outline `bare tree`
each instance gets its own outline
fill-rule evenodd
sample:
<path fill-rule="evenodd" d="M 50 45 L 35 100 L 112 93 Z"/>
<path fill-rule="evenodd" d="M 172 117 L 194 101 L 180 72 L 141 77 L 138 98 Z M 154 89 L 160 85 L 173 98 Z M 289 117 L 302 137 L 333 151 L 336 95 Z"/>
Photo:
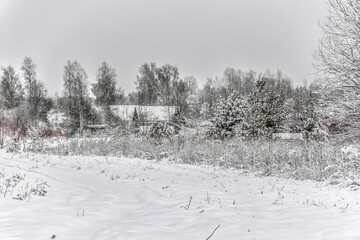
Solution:
<path fill-rule="evenodd" d="M 314 66 L 317 70 L 317 87 L 320 98 L 319 103 L 319 110 L 327 121 L 328 125 L 336 125 L 346 137 L 350 137 L 359 136 L 360 118 L 360 26 L 360 0 L 329 0 L 329 14 L 326 21 L 321 26 L 323 33 L 323 37 L 320 42 L 318 50 L 314 53 L 315 61 Z"/>

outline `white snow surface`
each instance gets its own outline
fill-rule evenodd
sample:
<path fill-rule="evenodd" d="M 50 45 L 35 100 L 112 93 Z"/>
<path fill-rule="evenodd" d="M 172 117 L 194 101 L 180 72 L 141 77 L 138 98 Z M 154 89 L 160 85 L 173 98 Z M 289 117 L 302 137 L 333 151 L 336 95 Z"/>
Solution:
<path fill-rule="evenodd" d="M 263 177 L 241 170 L 216 168 L 208 166 L 189 166 L 167 161 L 155 161 L 109 157 L 59 156 L 23 153 L 19 154 L 6 153 L 0 149 L 0 170 L 4 177 L 19 174 L 25 176 L 23 182 L 32 184 L 38 180 L 47 182 L 46 196 L 34 196 L 24 201 L 13 199 L 19 189 L 14 189 L 13 195 L 0 196 L 0 239 L 132 239 L 161 240 L 179 239 L 183 240 L 192 239 L 228 240 L 237 239 L 360 239 L 360 193 L 312 181 L 301 181 L 271 177 Z"/>
<path fill-rule="evenodd" d="M 151 121 L 156 120 L 164 121 L 168 121 L 173 114 L 175 114 L 175 107 L 173 106 L 150 106 L 130 105 L 111 105 L 110 107 L 113 112 L 114 113 L 123 120 L 130 121 L 132 121 L 134 114 L 136 108 L 137 110 L 137 114 L 141 114 L 145 116 L 146 116 L 147 120 Z"/>

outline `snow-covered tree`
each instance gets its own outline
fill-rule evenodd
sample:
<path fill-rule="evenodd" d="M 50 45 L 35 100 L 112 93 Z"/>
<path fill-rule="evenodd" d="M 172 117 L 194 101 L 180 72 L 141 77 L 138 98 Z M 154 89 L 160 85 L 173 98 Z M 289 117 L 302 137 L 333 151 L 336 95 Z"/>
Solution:
<path fill-rule="evenodd" d="M 22 97 L 22 87 L 20 82 L 19 77 L 14 68 L 10 65 L 7 67 L 3 67 L 2 69 L 2 73 L 0 87 L 0 91 L 3 104 L 6 108 L 10 109 L 15 107 L 19 105 L 21 101 Z"/>
<path fill-rule="evenodd" d="M 63 81 L 64 79 L 64 96 L 66 101 L 65 102 L 67 115 L 70 116 L 73 111 L 74 104 L 73 97 L 74 79 L 74 67 L 71 61 L 67 61 L 67 62 L 64 68 Z"/>
<path fill-rule="evenodd" d="M 284 105 L 285 97 L 284 93 L 276 94 L 275 91 L 267 88 L 265 79 L 261 79 L 256 82 L 256 89 L 251 93 L 247 99 L 248 104 L 247 113 L 246 113 L 242 129 L 244 135 L 252 137 L 265 136 L 270 134 L 278 130 L 281 126 L 286 116 L 286 111 Z"/>
<path fill-rule="evenodd" d="M 96 97 L 95 102 L 97 104 L 102 106 L 107 107 L 110 105 L 116 104 L 123 96 L 121 89 L 116 89 L 116 81 L 117 75 L 115 69 L 112 68 L 105 62 L 104 61 L 98 71 L 96 79 L 98 79 L 96 83 L 92 85 L 92 91 Z"/>
<path fill-rule="evenodd" d="M 198 93 L 194 93 L 196 94 L 191 94 L 188 99 L 188 110 L 187 114 L 189 118 L 194 119 L 201 119 L 201 104 L 200 100 L 199 95 Z"/>
<path fill-rule="evenodd" d="M 64 76 L 63 74 L 65 93 L 66 102 L 67 104 L 68 114 L 75 124 L 81 131 L 84 126 L 84 122 L 88 119 L 89 115 L 93 115 L 92 113 L 91 106 L 89 102 L 88 97 L 87 79 L 88 77 L 83 67 L 75 60 L 72 64 L 69 60 L 64 69 Z"/>
<path fill-rule="evenodd" d="M 118 104 L 124 101 L 124 94 L 121 88 L 116 88 L 116 81 L 117 75 L 115 69 L 110 67 L 106 62 L 103 62 L 101 66 L 98 70 L 97 77 L 97 82 L 92 85 L 92 91 L 95 96 L 95 103 L 103 108 L 103 110 L 105 113 L 105 120 L 107 124 L 113 123 L 116 119 L 115 115 L 111 112 L 110 105 Z"/>
<path fill-rule="evenodd" d="M 336 126 L 345 137 L 360 137 L 360 131 L 360 70 L 360 1 L 356 0 L 329 0 L 329 14 L 326 21 L 321 26 L 323 33 L 323 37 L 320 42 L 318 50 L 314 53 L 315 61 L 314 65 L 318 71 L 317 80 L 317 85 L 320 97 L 318 110 L 321 114 L 324 121 L 330 126 Z"/>
<path fill-rule="evenodd" d="M 137 93 L 132 95 L 135 96 L 136 94 L 137 100 L 137 104 L 142 105 L 154 105 L 158 103 L 158 101 L 160 93 L 159 84 L 157 76 L 157 67 L 155 63 L 145 63 L 140 67 L 138 76 L 137 77 L 136 85 Z"/>
<path fill-rule="evenodd" d="M 173 102 L 177 109 L 178 113 L 178 118 L 184 118 L 186 114 L 189 106 L 188 104 L 188 100 L 190 92 L 188 82 L 185 81 L 181 79 L 177 79 L 179 80 L 173 82 L 172 86 L 173 96 Z"/>
<path fill-rule="evenodd" d="M 195 77 L 191 76 L 189 76 L 184 78 L 184 80 L 187 84 L 189 92 L 188 91 L 187 103 L 187 107 L 185 115 L 189 118 L 196 119 L 200 119 L 200 114 L 201 106 L 199 92 L 198 85 Z"/>
<path fill-rule="evenodd" d="M 140 68 L 136 83 L 137 92 L 130 95 L 130 100 L 136 98 L 138 105 L 151 105 L 176 106 L 178 113 L 178 117 L 183 117 L 187 115 L 189 106 L 188 99 L 192 92 L 191 86 L 197 82 L 194 82 L 194 78 L 182 79 L 180 77 L 179 71 L 177 67 L 169 64 L 165 64 L 158 68 L 155 63 L 145 63 Z"/>
<path fill-rule="evenodd" d="M 35 95 L 34 92 L 35 85 L 37 84 L 37 76 L 36 69 L 37 67 L 35 63 L 33 63 L 32 59 L 29 57 L 25 57 L 22 64 L 21 69 L 25 82 L 25 93 L 27 98 L 29 99 L 33 96 Z"/>
<path fill-rule="evenodd" d="M 201 106 L 200 110 L 200 114 L 202 119 L 209 119 L 213 117 L 215 112 L 216 112 L 216 107 L 220 98 L 216 90 L 217 90 L 215 84 L 214 80 L 208 78 L 207 81 L 199 93 L 200 97 L 199 98 Z"/>
<path fill-rule="evenodd" d="M 179 71 L 177 67 L 178 66 L 173 66 L 169 64 L 166 64 L 157 69 L 157 76 L 159 85 L 160 93 L 159 97 L 160 99 L 161 104 L 165 106 L 173 105 L 174 103 L 174 84 L 180 80 Z"/>
<path fill-rule="evenodd" d="M 87 99 L 88 94 L 87 83 L 87 79 L 88 77 L 85 71 L 81 65 L 76 61 L 73 63 L 74 67 L 74 77 L 75 75 L 74 82 L 74 95 L 76 104 L 76 108 L 79 115 L 79 126 L 80 130 L 82 130 L 84 126 L 84 111 Z"/>
<path fill-rule="evenodd" d="M 224 72 L 224 81 L 227 86 L 228 90 L 233 90 L 237 91 L 242 94 L 243 94 L 243 81 L 242 83 L 243 74 L 241 70 L 236 70 L 232 68 L 226 68 Z"/>
<path fill-rule="evenodd" d="M 236 128 L 241 126 L 247 112 L 247 108 L 246 103 L 239 93 L 234 91 L 225 99 L 221 100 L 217 107 L 216 111 L 215 116 L 212 120 L 213 125 L 209 131 L 209 134 L 214 137 L 218 138 L 233 137 L 236 133 Z"/>
<path fill-rule="evenodd" d="M 36 66 L 30 57 L 25 57 L 21 68 L 25 82 L 24 87 L 25 85 L 25 95 L 27 106 L 27 111 L 30 119 L 39 120 L 37 119 L 46 120 L 47 114 L 50 109 L 51 109 L 52 103 L 51 99 L 47 98 L 47 91 L 43 83 L 37 79 Z"/>
<path fill-rule="evenodd" d="M 286 106 L 289 111 L 286 120 L 286 127 L 290 132 L 297 133 L 303 132 L 306 129 L 311 130 L 307 127 L 305 128 L 305 123 L 310 119 L 317 122 L 318 121 L 318 117 L 315 111 L 315 97 L 311 89 L 305 87 L 298 87 L 294 89 L 292 94 L 292 98 L 286 101 Z"/>

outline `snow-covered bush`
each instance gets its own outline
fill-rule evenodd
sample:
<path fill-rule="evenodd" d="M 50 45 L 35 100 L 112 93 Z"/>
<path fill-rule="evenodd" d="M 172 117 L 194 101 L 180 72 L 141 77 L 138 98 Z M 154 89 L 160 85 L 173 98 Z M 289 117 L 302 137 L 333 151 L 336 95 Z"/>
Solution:
<path fill-rule="evenodd" d="M 32 183 L 26 181 L 26 174 L 14 173 L 12 171 L 11 175 L 0 169 L 0 196 L 5 197 L 3 198 L 10 197 L 19 200 L 29 200 L 33 196 L 45 196 L 47 192 L 46 188 L 48 187 L 47 183 L 41 180 L 36 180 L 36 182 Z"/>
<path fill-rule="evenodd" d="M 17 109 L 10 109 L 12 110 L 7 110 L 0 112 L 0 148 L 2 148 L 6 146 L 11 152 L 12 150 L 10 149 L 14 149 L 14 143 L 16 143 L 15 146 L 27 133 L 28 128 L 24 122 L 26 121 L 22 115 L 21 117 L 21 110 Z M 6 140 L 7 144 L 4 144 Z M 13 146 L 8 146 L 11 145 Z"/>
<path fill-rule="evenodd" d="M 360 162 L 360 150 L 358 146 L 353 145 L 349 145 L 342 148 L 341 151 L 344 155 L 344 157 L 350 161 L 356 161 Z"/>
<path fill-rule="evenodd" d="M 5 141 L 10 135 L 10 124 L 9 120 L 4 117 L 0 116 L 0 148 L 3 148 L 5 143 Z"/>
<path fill-rule="evenodd" d="M 150 126 L 148 130 L 148 135 L 152 138 L 159 139 L 164 138 L 168 138 L 173 135 L 174 135 L 175 131 L 174 130 L 174 126 L 170 125 L 171 124 L 165 121 L 154 121 Z"/>
<path fill-rule="evenodd" d="M 329 137 L 329 134 L 327 130 L 327 127 L 323 125 L 314 119 L 313 118 L 309 118 L 304 124 L 303 133 L 302 131 L 304 139 L 317 140 L 323 140 Z"/>
<path fill-rule="evenodd" d="M 38 122 L 37 124 L 28 128 L 26 138 L 23 139 L 23 147 L 24 151 L 39 152 L 43 151 L 43 144 L 44 138 L 48 137 L 52 137 L 54 134 L 51 129 L 48 129 L 47 124 L 43 122 Z"/>
<path fill-rule="evenodd" d="M 24 150 L 26 151 L 37 152 L 41 152 L 43 148 L 43 139 L 39 137 L 34 136 L 29 139 L 26 140 L 29 140 L 25 142 L 24 145 Z"/>
<path fill-rule="evenodd" d="M 66 129 L 71 125 L 70 122 L 70 118 L 66 116 L 64 112 L 55 111 L 53 109 L 48 112 L 47 116 L 49 124 L 50 127 L 56 131 L 61 132 L 65 132 Z"/>
<path fill-rule="evenodd" d="M 19 152 L 21 148 L 21 144 L 20 143 L 16 138 L 11 138 L 8 144 L 6 149 L 8 153 L 9 152 Z"/>
<path fill-rule="evenodd" d="M 238 92 L 233 92 L 225 99 L 218 104 L 215 116 L 212 121 L 214 126 L 208 130 L 210 136 L 223 139 L 227 137 L 231 137 L 236 134 L 250 138 L 256 138 L 264 136 L 268 136 L 282 127 L 283 122 L 286 117 L 286 109 L 284 104 L 285 96 L 283 93 L 277 95 L 274 90 L 267 88 L 265 79 L 261 79 L 256 82 L 256 89 L 245 99 L 242 98 Z"/>
<path fill-rule="evenodd" d="M 344 146 L 341 150 L 341 151 L 343 155 L 343 159 L 342 164 L 343 164 L 342 168 L 347 171 L 351 171 L 357 169 L 359 170 L 360 168 L 360 147 L 355 145 L 347 145 L 349 146 Z M 360 178 L 359 180 L 359 186 L 360 184 Z"/>

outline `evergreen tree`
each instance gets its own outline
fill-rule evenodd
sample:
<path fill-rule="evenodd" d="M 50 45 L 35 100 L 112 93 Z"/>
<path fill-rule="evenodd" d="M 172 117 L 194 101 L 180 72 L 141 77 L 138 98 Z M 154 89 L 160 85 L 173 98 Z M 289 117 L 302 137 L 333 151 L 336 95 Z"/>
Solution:
<path fill-rule="evenodd" d="M 210 129 L 210 135 L 217 138 L 233 137 L 236 133 L 236 127 L 240 127 L 245 117 L 246 112 L 246 104 L 244 100 L 238 92 L 233 91 L 228 97 L 227 99 L 223 99 L 217 106 L 215 117 L 212 119 L 213 125 L 212 129 Z"/>
<path fill-rule="evenodd" d="M 248 99 L 248 112 L 247 112 L 243 127 L 244 133 L 247 136 L 255 137 L 260 136 L 265 136 L 277 131 L 281 127 L 286 115 L 285 106 L 284 108 L 285 95 L 282 93 L 277 95 L 274 90 L 266 89 L 266 79 L 261 79 L 256 82 L 256 89 L 249 95 Z"/>

